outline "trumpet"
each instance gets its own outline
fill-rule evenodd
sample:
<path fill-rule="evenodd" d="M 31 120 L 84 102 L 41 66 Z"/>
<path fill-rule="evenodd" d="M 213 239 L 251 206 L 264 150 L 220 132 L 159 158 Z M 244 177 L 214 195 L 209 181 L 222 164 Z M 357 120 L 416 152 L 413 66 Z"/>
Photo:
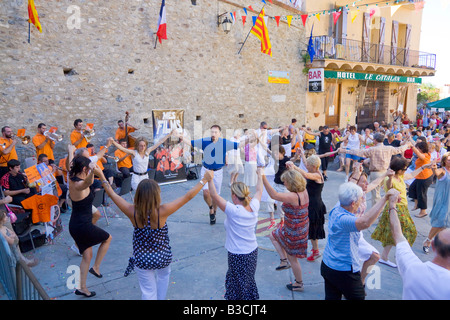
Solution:
<path fill-rule="evenodd" d="M 63 136 L 62 134 L 60 135 L 53 132 L 51 132 L 47 130 L 47 131 L 44 132 L 44 136 L 45 136 L 54 141 L 55 141 L 59 142 L 63 140 Z"/>
<path fill-rule="evenodd" d="M 86 129 L 84 131 L 83 129 L 83 134 L 87 142 L 90 142 L 93 137 L 94 135 L 95 137 L 95 130 L 93 129 L 90 130 Z"/>

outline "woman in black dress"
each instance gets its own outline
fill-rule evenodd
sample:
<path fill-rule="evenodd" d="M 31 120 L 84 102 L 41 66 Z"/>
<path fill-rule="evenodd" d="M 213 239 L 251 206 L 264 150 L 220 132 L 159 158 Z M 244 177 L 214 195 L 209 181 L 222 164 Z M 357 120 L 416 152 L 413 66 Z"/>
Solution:
<path fill-rule="evenodd" d="M 311 135 L 319 137 L 319 141 L 318 152 L 319 155 L 323 155 L 331 151 L 331 144 L 335 145 L 337 135 L 335 133 L 331 133 L 328 126 L 324 126 L 319 132 L 315 133 L 309 131 L 305 129 L 301 129 Z M 328 156 L 322 156 L 320 158 L 323 175 L 323 178 L 326 182 L 327 178 L 327 174 L 328 160 L 329 162 Z"/>
<path fill-rule="evenodd" d="M 69 175 L 70 180 L 69 185 L 69 194 L 72 201 L 72 212 L 69 224 L 69 231 L 82 255 L 82 260 L 80 266 L 80 289 L 75 290 L 75 294 L 90 297 L 94 296 L 95 292 L 91 292 L 87 289 L 86 282 L 88 271 L 100 279 L 102 276 L 99 269 L 102 261 L 109 247 L 111 240 L 111 236 L 105 231 L 96 226 L 92 222 L 92 205 L 94 198 L 94 192 L 91 187 L 94 180 L 94 173 L 101 170 L 87 158 L 82 156 L 78 156 L 73 159 Z M 93 254 L 92 246 L 100 244 L 93 267 L 89 269 Z"/>
<path fill-rule="evenodd" d="M 326 207 L 322 200 L 321 196 L 324 184 L 324 179 L 319 170 L 321 164 L 320 157 L 316 155 L 312 155 L 303 161 L 305 161 L 307 172 L 296 166 L 291 161 L 288 165 L 289 168 L 293 168 L 301 173 L 308 183 L 306 187 L 309 197 L 308 218 L 309 216 L 309 232 L 308 236 L 312 246 L 312 254 L 306 259 L 309 261 L 313 261 L 321 256 L 318 245 L 318 239 L 325 239 L 325 234 L 324 225 L 325 221 Z"/>

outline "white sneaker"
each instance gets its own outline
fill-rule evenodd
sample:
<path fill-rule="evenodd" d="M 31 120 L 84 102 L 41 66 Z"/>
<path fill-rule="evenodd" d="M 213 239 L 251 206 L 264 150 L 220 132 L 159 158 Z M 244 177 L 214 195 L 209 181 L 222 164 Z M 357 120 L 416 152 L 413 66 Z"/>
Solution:
<path fill-rule="evenodd" d="M 72 250 L 76 253 L 78 254 L 76 255 L 82 256 L 79 251 L 78 247 L 74 244 L 71 246 L 71 250 Z"/>
<path fill-rule="evenodd" d="M 393 268 L 397 268 L 397 265 L 395 263 L 391 262 L 388 259 L 387 261 L 380 258 L 379 261 L 381 263 Z"/>

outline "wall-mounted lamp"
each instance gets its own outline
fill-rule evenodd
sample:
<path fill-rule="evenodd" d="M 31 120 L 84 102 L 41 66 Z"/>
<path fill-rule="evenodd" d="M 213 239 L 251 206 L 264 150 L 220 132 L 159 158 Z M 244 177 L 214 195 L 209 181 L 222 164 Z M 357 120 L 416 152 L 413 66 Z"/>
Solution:
<path fill-rule="evenodd" d="M 222 25 L 223 31 L 226 33 L 230 32 L 232 24 L 232 21 L 226 16 L 223 18 L 221 18 L 225 15 L 229 14 L 230 13 L 226 12 L 222 14 L 217 16 L 217 22 L 218 26 Z"/>
<path fill-rule="evenodd" d="M 398 90 L 397 89 L 393 89 L 391 92 L 392 97 L 393 96 L 397 94 L 398 92 Z"/>
<path fill-rule="evenodd" d="M 350 95 L 354 93 L 355 92 L 355 88 L 353 87 L 349 87 L 348 90 L 348 94 Z"/>

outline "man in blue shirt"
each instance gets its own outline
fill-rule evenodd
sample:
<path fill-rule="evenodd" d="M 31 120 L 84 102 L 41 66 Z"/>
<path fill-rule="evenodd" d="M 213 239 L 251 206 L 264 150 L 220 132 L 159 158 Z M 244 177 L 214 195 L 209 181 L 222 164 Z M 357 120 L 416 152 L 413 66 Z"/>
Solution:
<path fill-rule="evenodd" d="M 226 163 L 226 152 L 235 149 L 237 149 L 245 144 L 245 140 L 240 143 L 242 144 L 221 138 L 221 127 L 218 125 L 213 125 L 210 129 L 211 137 L 208 137 L 189 141 L 181 140 L 185 143 L 203 151 L 203 157 L 201 173 L 201 179 L 207 170 L 214 170 L 214 177 L 213 181 L 215 185 L 216 189 L 219 195 L 221 189 L 223 174 L 223 168 Z M 209 208 L 210 222 L 211 225 L 215 224 L 216 218 L 215 216 L 217 208 L 217 204 L 214 202 L 209 193 L 208 185 L 204 185 L 203 190 L 203 198 Z"/>
<path fill-rule="evenodd" d="M 376 220 L 382 211 L 387 201 L 389 201 L 389 208 L 395 210 L 396 205 L 400 192 L 394 189 L 389 190 L 383 198 L 382 198 L 360 218 L 354 215 L 360 205 L 363 198 L 363 191 L 360 187 L 353 183 L 343 183 L 339 189 L 339 203 L 330 213 L 328 223 L 328 236 L 321 266 L 321 274 L 325 281 L 325 300 L 340 300 L 343 294 L 347 300 L 357 299 L 361 300 L 365 299 L 365 293 L 360 273 L 361 269 L 361 265 L 358 252 L 358 242 L 360 238 L 360 231 L 369 228 Z"/>

